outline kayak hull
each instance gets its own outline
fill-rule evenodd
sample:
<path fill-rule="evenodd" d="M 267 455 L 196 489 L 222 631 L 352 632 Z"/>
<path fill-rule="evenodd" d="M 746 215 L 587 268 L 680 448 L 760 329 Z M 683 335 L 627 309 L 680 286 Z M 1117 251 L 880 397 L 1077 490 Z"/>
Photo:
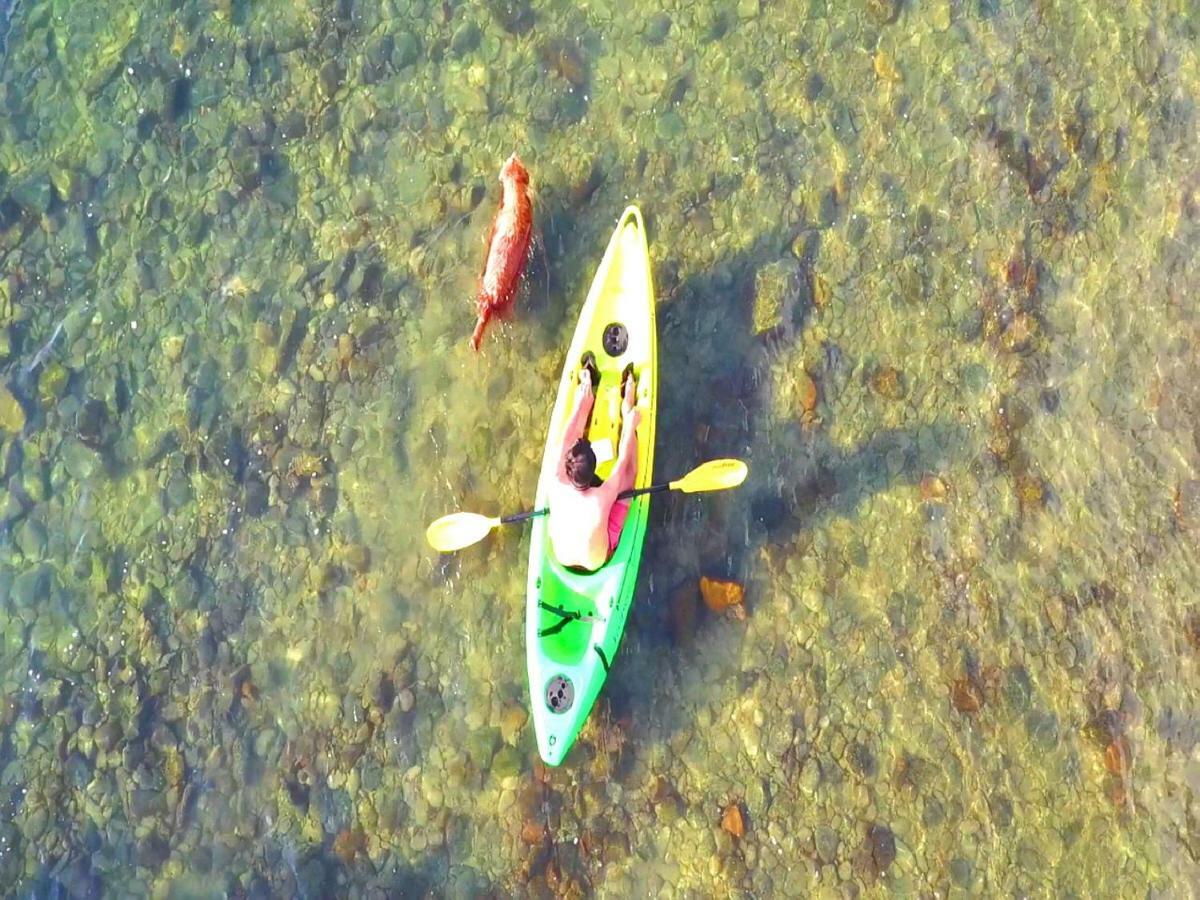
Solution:
<path fill-rule="evenodd" d="M 649 510 L 649 495 L 633 498 L 616 550 L 605 565 L 591 574 L 565 568 L 554 559 L 547 532 L 548 517 L 538 517 L 532 528 L 527 587 L 526 646 L 531 708 L 539 754 L 548 765 L 560 765 L 579 734 L 603 686 L 619 646 L 634 593 Z M 632 362 L 638 381 L 638 404 L 643 415 L 638 427 L 638 461 L 635 487 L 648 487 L 652 479 L 657 385 L 657 344 L 653 285 L 645 230 L 640 211 L 632 205 L 622 214 L 591 285 L 566 356 L 550 424 L 534 506 L 545 508 L 574 394 L 580 361 L 586 350 L 594 353 L 601 375 L 588 436 L 597 452 L 599 476 L 606 477 L 613 467 L 619 434 L 621 372 Z"/>

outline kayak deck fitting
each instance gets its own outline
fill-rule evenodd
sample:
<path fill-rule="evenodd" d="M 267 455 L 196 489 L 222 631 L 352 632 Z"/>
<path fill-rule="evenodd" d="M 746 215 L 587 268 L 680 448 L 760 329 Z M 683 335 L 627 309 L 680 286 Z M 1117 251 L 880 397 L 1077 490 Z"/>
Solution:
<path fill-rule="evenodd" d="M 592 573 L 566 568 L 554 558 L 547 533 L 548 517 L 538 517 L 532 527 L 526 603 L 526 645 L 531 707 L 539 753 L 548 765 L 559 766 L 575 741 L 602 688 L 619 645 L 634 592 L 646 528 L 650 497 L 646 494 L 632 499 L 618 545 L 607 563 Z M 588 437 L 597 452 L 597 474 L 603 479 L 612 472 L 619 438 L 621 372 L 632 362 L 637 380 L 637 403 L 643 415 L 637 430 L 637 468 L 634 488 L 650 486 L 653 466 L 657 381 L 657 347 L 653 284 L 644 224 L 637 206 L 630 206 L 622 213 L 590 288 L 567 353 L 551 418 L 536 497 L 536 507 L 546 507 L 549 486 L 555 475 L 563 435 L 574 399 L 580 362 L 586 350 L 594 353 L 600 376 Z"/>

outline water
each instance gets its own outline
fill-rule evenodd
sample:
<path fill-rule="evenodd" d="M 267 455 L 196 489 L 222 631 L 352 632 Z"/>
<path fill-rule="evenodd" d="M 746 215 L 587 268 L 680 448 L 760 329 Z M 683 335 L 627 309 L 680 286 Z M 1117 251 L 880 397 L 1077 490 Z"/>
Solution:
<path fill-rule="evenodd" d="M 676 4 L 648 14 L 605 3 L 63 3 L 0 3 L 0 736 L 0 882 L 14 896 L 847 895 L 868 887 L 903 894 L 1181 895 L 1200 880 L 1195 702 L 1200 649 L 1200 402 L 1198 70 L 1196 5 L 1009 2 Z M 529 505 L 561 353 L 615 218 L 634 199 L 646 213 L 658 286 L 661 369 L 658 475 L 671 478 L 716 455 L 747 459 L 752 476 L 737 493 L 656 501 L 637 599 L 604 697 L 566 767 L 541 769 L 527 718 L 522 633 L 526 537 L 516 528 L 445 560 L 423 546 L 424 524 L 454 508 L 507 513 Z M 539 243 L 515 317 L 470 353 L 471 298 L 503 160 L 516 149 L 534 175 Z M 700 575 L 744 584 L 744 616 L 712 615 L 697 598 Z"/>

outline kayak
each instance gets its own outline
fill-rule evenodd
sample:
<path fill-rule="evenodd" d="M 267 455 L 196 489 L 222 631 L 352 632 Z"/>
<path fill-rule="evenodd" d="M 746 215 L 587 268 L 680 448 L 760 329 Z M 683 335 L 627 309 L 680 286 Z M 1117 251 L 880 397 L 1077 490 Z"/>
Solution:
<path fill-rule="evenodd" d="M 633 498 L 614 555 L 593 573 L 565 567 L 553 557 L 545 515 L 534 520 L 529 557 L 526 614 L 526 651 L 532 716 L 540 756 L 547 765 L 558 766 L 573 745 L 604 684 L 618 648 L 635 589 L 649 509 L 649 494 Z M 638 458 L 635 489 L 651 485 L 654 446 L 657 381 L 657 346 L 653 284 L 644 224 L 637 206 L 625 209 L 611 238 L 585 300 L 565 361 L 551 418 L 536 496 L 536 508 L 545 508 L 574 396 L 581 359 L 586 351 L 594 353 L 600 376 L 588 437 L 597 455 L 597 476 L 607 478 L 614 465 L 620 425 L 620 383 L 623 370 L 631 363 L 637 378 L 637 403 L 643 414 L 636 433 Z"/>

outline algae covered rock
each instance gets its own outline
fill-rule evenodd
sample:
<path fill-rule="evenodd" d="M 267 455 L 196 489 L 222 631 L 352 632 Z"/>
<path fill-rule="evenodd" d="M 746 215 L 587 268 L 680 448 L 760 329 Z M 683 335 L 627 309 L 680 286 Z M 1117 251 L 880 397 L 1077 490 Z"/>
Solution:
<path fill-rule="evenodd" d="M 23 430 L 26 420 L 26 414 L 24 408 L 6 385 L 0 384 L 0 430 L 13 434 L 18 434 Z"/>
<path fill-rule="evenodd" d="M 45 212 L 49 209 L 53 196 L 53 189 L 49 178 L 44 175 L 37 175 L 27 179 L 13 188 L 11 192 L 11 197 L 20 207 L 33 214 L 40 214 Z"/>
<path fill-rule="evenodd" d="M 799 284 L 800 264 L 790 257 L 772 263 L 758 270 L 755 279 L 752 324 L 755 335 L 762 335 L 791 324 L 791 317 Z"/>
<path fill-rule="evenodd" d="M 47 597 L 51 586 L 52 570 L 48 565 L 42 563 L 31 567 L 16 577 L 12 585 L 10 599 L 16 609 L 31 609 Z"/>
<path fill-rule="evenodd" d="M 524 706 L 517 704 L 511 704 L 505 708 L 501 716 L 500 725 L 501 738 L 506 744 L 515 745 L 519 736 L 527 721 L 528 714 Z"/>

